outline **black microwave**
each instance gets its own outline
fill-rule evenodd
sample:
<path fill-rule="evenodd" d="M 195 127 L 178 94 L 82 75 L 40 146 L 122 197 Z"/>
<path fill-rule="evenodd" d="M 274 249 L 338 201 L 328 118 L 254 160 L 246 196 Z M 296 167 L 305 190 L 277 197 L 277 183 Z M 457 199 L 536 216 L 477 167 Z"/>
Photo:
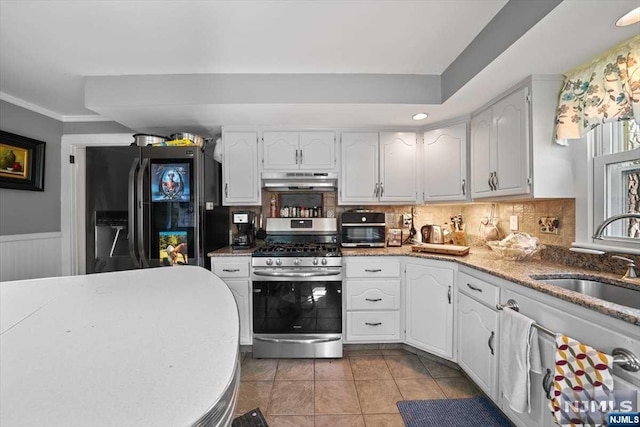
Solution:
<path fill-rule="evenodd" d="M 382 212 L 374 212 L 368 211 L 364 212 L 353 211 L 342 213 L 340 219 L 340 236 L 341 246 L 354 248 L 355 247 L 385 247 L 386 235 L 386 229 L 385 214 Z"/>

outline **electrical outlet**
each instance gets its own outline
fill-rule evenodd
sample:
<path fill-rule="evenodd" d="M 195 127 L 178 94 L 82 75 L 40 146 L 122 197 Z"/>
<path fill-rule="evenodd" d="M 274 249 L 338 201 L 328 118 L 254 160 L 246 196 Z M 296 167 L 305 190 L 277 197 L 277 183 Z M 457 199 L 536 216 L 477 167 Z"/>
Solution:
<path fill-rule="evenodd" d="M 403 225 L 408 227 L 409 226 L 411 225 L 412 215 L 410 214 L 404 214 L 403 217 Z"/>
<path fill-rule="evenodd" d="M 518 219 L 519 219 L 517 215 L 513 215 L 511 216 L 510 217 L 510 230 L 513 231 L 517 231 L 518 229 Z"/>
<path fill-rule="evenodd" d="M 539 222 L 539 229 L 540 233 L 553 234 L 559 234 L 559 229 L 560 223 L 558 217 L 540 217 Z"/>

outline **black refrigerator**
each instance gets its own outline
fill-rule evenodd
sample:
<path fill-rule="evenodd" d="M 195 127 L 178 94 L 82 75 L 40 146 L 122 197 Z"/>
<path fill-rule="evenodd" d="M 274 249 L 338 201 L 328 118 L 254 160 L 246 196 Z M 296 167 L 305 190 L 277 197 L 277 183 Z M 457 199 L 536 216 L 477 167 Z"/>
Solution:
<path fill-rule="evenodd" d="M 221 204 L 221 166 L 213 157 L 213 144 L 206 144 L 204 150 L 196 146 L 164 147 L 145 146 L 113 147 L 86 147 L 86 273 L 94 273 L 152 267 L 194 265 L 210 268 L 208 252 L 228 245 L 229 210 Z"/>

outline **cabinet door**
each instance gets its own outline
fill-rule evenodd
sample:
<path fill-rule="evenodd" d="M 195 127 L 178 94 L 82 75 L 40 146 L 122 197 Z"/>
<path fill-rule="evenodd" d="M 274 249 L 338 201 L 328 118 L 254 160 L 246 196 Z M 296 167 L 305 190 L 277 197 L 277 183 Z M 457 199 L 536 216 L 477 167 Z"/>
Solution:
<path fill-rule="evenodd" d="M 263 170 L 298 170 L 300 161 L 299 158 L 299 132 L 269 132 L 263 132 Z"/>
<path fill-rule="evenodd" d="M 326 170 L 334 170 L 336 167 L 336 145 L 334 132 L 324 131 L 326 132 L 300 132 L 299 138 L 300 156 L 300 169 L 307 170 L 321 171 Z"/>
<path fill-rule="evenodd" d="M 339 201 L 343 203 L 367 204 L 377 202 L 377 193 L 376 189 L 379 184 L 378 175 L 379 156 L 378 143 L 378 134 L 374 132 L 346 132 L 342 134 L 340 180 L 339 184 L 340 188 Z"/>
<path fill-rule="evenodd" d="M 497 312 L 492 310 L 464 294 L 458 293 L 458 363 L 469 376 L 492 400 L 497 401 L 497 363 L 499 343 L 498 324 L 499 320 Z"/>
<path fill-rule="evenodd" d="M 417 152 L 416 147 L 416 133 L 386 132 L 380 134 L 380 187 L 379 200 L 382 202 L 414 202 L 417 200 L 416 182 L 416 156 Z"/>
<path fill-rule="evenodd" d="M 460 123 L 445 128 L 433 130 L 424 133 L 424 171 L 423 175 L 424 201 L 466 200 L 468 191 L 467 178 L 467 163 L 466 152 L 467 140 L 466 123 Z"/>
<path fill-rule="evenodd" d="M 223 135 L 223 199 L 224 205 L 259 205 L 261 196 L 258 169 L 258 140 L 257 133 L 253 132 L 225 132 Z"/>
<path fill-rule="evenodd" d="M 231 291 L 236 301 L 238 308 L 240 323 L 240 345 L 251 345 L 252 341 L 251 333 L 250 298 L 249 300 L 250 290 L 250 284 L 249 280 L 227 280 L 225 282 Z"/>
<path fill-rule="evenodd" d="M 407 263 L 406 267 L 405 282 L 405 326 L 406 332 L 405 341 L 418 348 L 448 359 L 453 359 L 453 295 L 454 273 L 451 268 L 428 266 Z"/>
<path fill-rule="evenodd" d="M 491 161 L 492 153 L 491 137 L 492 129 L 491 109 L 487 109 L 478 115 L 472 118 L 470 125 L 471 159 L 471 174 L 472 198 L 490 197 L 494 194 L 489 184 L 490 176 L 493 170 Z"/>
<path fill-rule="evenodd" d="M 492 106 L 493 126 L 493 136 L 495 140 L 496 152 L 495 165 L 492 171 L 496 173 L 496 190 L 493 195 L 498 196 L 527 194 L 529 190 L 528 179 L 529 175 L 528 112 L 528 106 L 526 98 L 528 89 L 525 87 L 500 101 Z"/>

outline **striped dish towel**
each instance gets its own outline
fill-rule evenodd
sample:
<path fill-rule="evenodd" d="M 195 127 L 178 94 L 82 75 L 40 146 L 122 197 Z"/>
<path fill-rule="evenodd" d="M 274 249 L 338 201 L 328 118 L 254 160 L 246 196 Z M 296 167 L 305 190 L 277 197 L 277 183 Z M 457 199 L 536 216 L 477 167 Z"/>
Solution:
<path fill-rule="evenodd" d="M 549 405 L 556 423 L 563 426 L 598 426 L 605 425 L 606 418 L 609 411 L 608 401 L 612 400 L 613 380 L 611 373 L 613 362 L 613 357 L 598 351 L 567 336 L 558 334 L 556 338 L 555 373 L 553 394 Z"/>

